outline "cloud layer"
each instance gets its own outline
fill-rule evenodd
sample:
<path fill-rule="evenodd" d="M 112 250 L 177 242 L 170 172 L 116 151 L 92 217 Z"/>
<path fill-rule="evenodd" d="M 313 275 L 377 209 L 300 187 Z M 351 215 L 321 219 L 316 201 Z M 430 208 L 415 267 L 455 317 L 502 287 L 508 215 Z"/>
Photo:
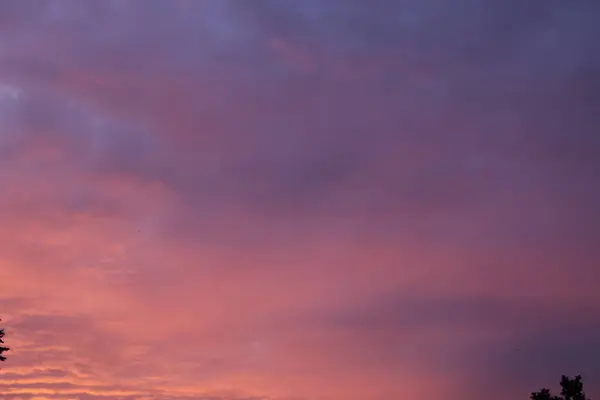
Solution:
<path fill-rule="evenodd" d="M 590 394 L 600 393 L 600 314 L 597 282 L 600 232 L 599 148 L 600 52 L 596 52 L 600 6 L 594 1 L 544 1 L 525 7 L 519 0 L 447 1 L 262 0 L 243 2 L 223 0 L 7 1 L 0 2 L 0 265 L 0 314 L 12 349 L 0 375 L 0 391 L 5 399 L 334 400 L 444 397 L 454 399 L 526 397 L 529 392 L 555 383 L 561 374 L 584 374 Z"/>

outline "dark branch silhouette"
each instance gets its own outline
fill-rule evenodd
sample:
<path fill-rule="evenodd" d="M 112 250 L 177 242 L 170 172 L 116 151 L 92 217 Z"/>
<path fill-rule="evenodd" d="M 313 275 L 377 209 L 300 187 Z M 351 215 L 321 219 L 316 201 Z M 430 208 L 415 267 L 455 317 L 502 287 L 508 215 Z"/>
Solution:
<path fill-rule="evenodd" d="M 4 343 L 3 338 L 5 334 L 4 329 L 0 329 L 0 361 L 5 361 L 6 357 L 2 354 L 10 349 L 7 347 L 2 346 Z"/>

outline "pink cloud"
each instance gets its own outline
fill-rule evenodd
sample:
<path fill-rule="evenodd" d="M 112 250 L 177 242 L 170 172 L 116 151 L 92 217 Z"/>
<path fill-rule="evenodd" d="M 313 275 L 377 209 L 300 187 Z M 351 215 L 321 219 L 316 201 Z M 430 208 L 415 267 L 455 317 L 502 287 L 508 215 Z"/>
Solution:
<path fill-rule="evenodd" d="M 176 2 L 149 0 L 147 4 L 78 2 L 34 7 L 23 2 L 5 2 L 0 29 L 6 40 L 0 49 L 0 251 L 0 311 L 11 352 L 1 372 L 0 390 L 7 399 L 151 399 L 322 400 L 421 397 L 474 398 L 519 396 L 549 384 L 569 366 L 595 379 L 597 339 L 596 239 L 595 138 L 591 99 L 595 75 L 585 60 L 593 58 L 587 38 L 596 26 L 581 5 L 570 6 L 581 23 L 574 24 L 561 13 L 541 18 L 564 34 L 562 41 L 540 47 L 541 35 L 522 28 L 516 2 L 496 2 L 459 11 L 432 4 L 369 6 L 335 1 L 295 3 Z M 573 54 L 571 63 L 553 63 L 550 55 Z M 543 60 L 547 66 L 541 73 L 530 68 Z M 576 337 L 586 347 L 569 345 Z"/>

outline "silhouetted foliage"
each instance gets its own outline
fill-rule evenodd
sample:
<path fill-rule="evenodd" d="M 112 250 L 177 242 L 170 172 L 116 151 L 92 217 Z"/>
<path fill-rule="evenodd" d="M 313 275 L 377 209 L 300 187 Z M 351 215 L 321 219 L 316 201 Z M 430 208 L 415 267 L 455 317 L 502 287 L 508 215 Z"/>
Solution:
<path fill-rule="evenodd" d="M 532 400 L 591 400 L 585 396 L 583 389 L 583 384 L 582 377 L 579 375 L 571 379 L 570 377 L 563 375 L 560 380 L 561 392 L 561 396 L 556 396 L 552 395 L 550 390 L 546 388 L 541 389 L 540 391 L 531 393 L 530 398 Z"/>
<path fill-rule="evenodd" d="M 2 354 L 10 349 L 7 347 L 2 346 L 2 344 L 4 344 L 3 338 L 5 334 L 4 331 L 4 329 L 0 329 L 0 361 L 5 361 L 6 357 Z"/>

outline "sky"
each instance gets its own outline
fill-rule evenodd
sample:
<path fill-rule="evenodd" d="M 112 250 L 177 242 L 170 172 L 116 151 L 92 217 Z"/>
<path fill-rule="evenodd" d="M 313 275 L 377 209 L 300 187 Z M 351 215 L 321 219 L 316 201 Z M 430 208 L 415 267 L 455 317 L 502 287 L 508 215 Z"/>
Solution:
<path fill-rule="evenodd" d="M 517 399 L 546 386 L 556 389 L 561 374 L 582 374 L 589 394 L 600 397 L 600 184 L 600 50 L 600 3 L 595 0 L 301 0 L 0 0 L 0 316 L 10 350 L 0 368 L 0 392 L 5 400 L 262 400 Z"/>

